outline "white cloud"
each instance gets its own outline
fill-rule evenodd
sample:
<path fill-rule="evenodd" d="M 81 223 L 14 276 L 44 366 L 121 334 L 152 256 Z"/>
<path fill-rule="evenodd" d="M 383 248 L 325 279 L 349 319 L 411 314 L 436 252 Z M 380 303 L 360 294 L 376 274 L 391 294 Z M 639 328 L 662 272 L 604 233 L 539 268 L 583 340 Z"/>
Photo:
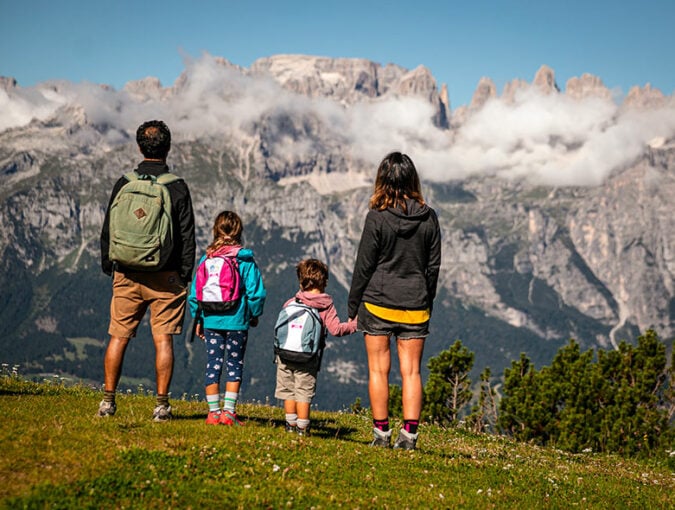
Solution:
<path fill-rule="evenodd" d="M 310 99 L 287 91 L 270 78 L 251 77 L 207 54 L 197 59 L 186 58 L 186 79 L 171 93 L 165 89 L 140 101 L 134 94 L 89 83 L 46 83 L 30 88 L 0 89 L 0 130 L 26 125 L 32 119 L 47 120 L 66 104 L 82 108 L 89 123 L 109 127 L 108 143 L 125 140 L 119 133 L 133 134 L 140 123 L 151 118 L 161 118 L 168 123 L 177 140 L 210 135 L 230 137 L 234 143 L 264 122 L 274 146 L 269 147 L 275 157 L 298 161 L 326 148 L 348 152 L 350 160 L 360 160 L 375 167 L 382 157 L 392 150 L 401 150 L 411 156 L 424 178 L 441 181 L 479 175 L 526 179 L 545 185 L 595 185 L 601 183 L 614 169 L 630 162 L 640 154 L 646 143 L 656 137 L 671 138 L 675 136 L 675 108 L 672 99 L 661 109 L 621 110 L 613 100 L 596 98 L 573 100 L 562 94 L 541 95 L 534 87 L 522 90 L 511 103 L 493 98 L 479 111 L 473 114 L 456 133 L 438 129 L 432 124 L 433 108 L 427 101 L 412 97 L 392 97 L 360 102 L 347 107 L 329 99 Z"/>

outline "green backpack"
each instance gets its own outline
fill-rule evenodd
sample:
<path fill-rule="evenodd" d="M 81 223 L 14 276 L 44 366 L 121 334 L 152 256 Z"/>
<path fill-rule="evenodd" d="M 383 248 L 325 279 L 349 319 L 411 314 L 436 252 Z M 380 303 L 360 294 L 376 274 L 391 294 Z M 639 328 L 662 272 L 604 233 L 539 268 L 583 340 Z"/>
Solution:
<path fill-rule="evenodd" d="M 134 171 L 124 175 L 128 181 L 119 191 L 110 207 L 109 216 L 110 243 L 109 248 L 109 259 L 129 268 L 141 271 L 151 271 L 161 269 L 171 254 L 173 243 L 173 232 L 170 194 L 166 184 L 179 180 L 178 176 L 168 173 L 157 176 L 141 175 Z"/>

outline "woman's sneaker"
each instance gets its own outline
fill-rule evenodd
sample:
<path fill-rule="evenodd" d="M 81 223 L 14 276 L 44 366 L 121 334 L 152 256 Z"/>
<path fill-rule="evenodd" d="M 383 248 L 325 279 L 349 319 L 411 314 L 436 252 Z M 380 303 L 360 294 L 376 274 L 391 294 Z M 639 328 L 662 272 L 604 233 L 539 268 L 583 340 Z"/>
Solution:
<path fill-rule="evenodd" d="M 394 449 L 412 450 L 416 450 L 416 441 L 419 434 L 412 434 L 408 432 L 403 429 L 401 429 L 397 438 L 393 446 Z"/>
<path fill-rule="evenodd" d="M 100 402 L 99 407 L 97 414 L 98 417 L 106 417 L 113 416 L 116 412 L 116 404 L 113 402 L 108 402 L 104 400 Z"/>
<path fill-rule="evenodd" d="M 373 433 L 374 439 L 369 445 L 375 447 L 379 447 L 390 448 L 390 441 L 392 432 L 393 431 L 389 430 L 385 432 L 380 430 L 376 428 L 373 428 Z"/>
<path fill-rule="evenodd" d="M 153 412 L 153 421 L 158 422 L 164 422 L 168 421 L 172 419 L 172 409 L 170 405 L 157 405 Z"/>
<path fill-rule="evenodd" d="M 245 424 L 239 420 L 236 414 L 227 410 L 221 412 L 220 422 L 222 425 L 231 426 L 242 426 Z"/>
<path fill-rule="evenodd" d="M 221 416 L 221 411 L 210 411 L 207 416 L 205 423 L 208 425 L 218 425 L 220 424 Z"/>

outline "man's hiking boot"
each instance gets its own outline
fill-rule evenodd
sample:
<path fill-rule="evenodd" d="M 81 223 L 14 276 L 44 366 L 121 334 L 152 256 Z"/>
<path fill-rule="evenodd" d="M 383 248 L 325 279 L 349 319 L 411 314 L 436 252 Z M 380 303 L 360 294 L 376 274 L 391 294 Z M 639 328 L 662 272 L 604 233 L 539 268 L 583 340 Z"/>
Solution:
<path fill-rule="evenodd" d="M 373 428 L 373 433 L 374 439 L 369 445 L 375 447 L 379 447 L 390 448 L 390 441 L 392 432 L 393 431 L 389 430 L 385 432 L 380 430 L 376 428 Z"/>
<path fill-rule="evenodd" d="M 106 417 L 113 416 L 116 412 L 116 404 L 113 402 L 108 402 L 104 400 L 100 402 L 99 407 L 97 414 L 98 417 Z"/>
<path fill-rule="evenodd" d="M 412 434 L 408 432 L 403 429 L 401 429 L 397 438 L 393 446 L 394 449 L 411 450 L 415 450 L 418 434 Z"/>
<path fill-rule="evenodd" d="M 157 405 L 153 412 L 153 421 L 158 422 L 164 422 L 168 421 L 172 419 L 172 409 L 170 405 Z"/>
<path fill-rule="evenodd" d="M 205 423 L 208 425 L 218 425 L 220 424 L 221 416 L 221 411 L 210 411 L 207 416 Z"/>
<path fill-rule="evenodd" d="M 242 426 L 245 424 L 239 420 L 236 414 L 228 410 L 224 410 L 221 414 L 220 419 L 220 424 L 228 426 Z"/>

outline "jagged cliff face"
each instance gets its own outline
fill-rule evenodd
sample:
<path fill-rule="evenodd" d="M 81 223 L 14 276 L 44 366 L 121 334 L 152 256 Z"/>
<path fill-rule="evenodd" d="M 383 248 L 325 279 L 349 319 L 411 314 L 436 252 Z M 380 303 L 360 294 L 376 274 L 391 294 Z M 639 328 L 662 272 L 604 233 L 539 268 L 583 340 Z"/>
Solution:
<path fill-rule="evenodd" d="M 342 313 L 377 160 L 385 154 L 373 132 L 380 129 L 396 149 L 406 140 L 422 174 L 426 199 L 439 212 L 443 233 L 443 261 L 438 299 L 425 360 L 460 338 L 476 355 L 476 370 L 489 366 L 497 375 L 524 351 L 538 364 L 547 363 L 559 346 L 573 336 L 587 347 L 609 348 L 651 326 L 668 342 L 675 333 L 675 222 L 671 201 L 675 193 L 675 133 L 666 122 L 650 145 L 639 141 L 629 156 L 593 185 L 554 185 L 512 170 L 510 179 L 500 177 L 506 164 L 494 160 L 494 171 L 452 174 L 454 159 L 443 158 L 476 137 L 472 130 L 496 101 L 518 105 L 522 93 L 567 97 L 571 101 L 610 101 L 602 81 L 586 74 L 559 92 L 552 69 L 541 69 L 532 84 L 514 81 L 500 97 L 491 81 L 482 79 L 471 107 L 450 114 L 447 91 L 439 94 L 434 79 L 424 67 L 409 71 L 391 64 L 383 66 L 363 60 L 280 55 L 258 61 L 245 70 L 215 58 L 208 69 L 189 69 L 172 87 L 164 88 L 154 78 L 131 83 L 120 93 L 104 88 L 73 93 L 63 84 L 50 84 L 47 98 L 59 96 L 59 105 L 40 99 L 38 118 L 0 131 L 0 351 L 3 362 L 21 361 L 28 372 L 60 371 L 93 381 L 101 381 L 110 285 L 98 269 L 98 236 L 112 183 L 140 159 L 132 137 L 137 124 L 159 110 L 175 132 L 170 166 L 190 184 L 196 213 L 199 247 L 207 245 L 213 216 L 222 209 L 233 208 L 244 218 L 246 243 L 255 249 L 270 295 L 262 325 L 252 333 L 247 357 L 246 397 L 263 399 L 274 392 L 269 336 L 278 307 L 296 289 L 294 266 L 305 255 L 326 259 L 331 269 L 330 288 Z M 364 352 L 358 338 L 332 339 L 319 389 L 319 405 L 338 408 L 367 395 Z M 184 348 L 179 341 L 174 393 L 201 391 L 201 355 L 197 343 Z M 670 104 L 670 99 L 648 88 L 634 90 L 609 118 Z M 575 164 L 591 142 L 558 134 L 544 138 L 543 145 Z M 128 375 L 152 382 L 144 361 L 152 350 L 144 327 L 125 367 Z M 27 100 L 13 79 L 4 79 L 0 93 Z M 510 150 L 536 153 L 543 149 L 525 136 Z M 434 160 L 441 160 L 447 169 L 424 173 Z M 29 111 L 24 105 L 9 112 L 17 118 Z M 373 158 L 357 134 L 377 149 Z M 606 121 L 601 134 L 621 128 Z M 420 105 L 421 114 L 410 114 L 411 105 Z"/>

